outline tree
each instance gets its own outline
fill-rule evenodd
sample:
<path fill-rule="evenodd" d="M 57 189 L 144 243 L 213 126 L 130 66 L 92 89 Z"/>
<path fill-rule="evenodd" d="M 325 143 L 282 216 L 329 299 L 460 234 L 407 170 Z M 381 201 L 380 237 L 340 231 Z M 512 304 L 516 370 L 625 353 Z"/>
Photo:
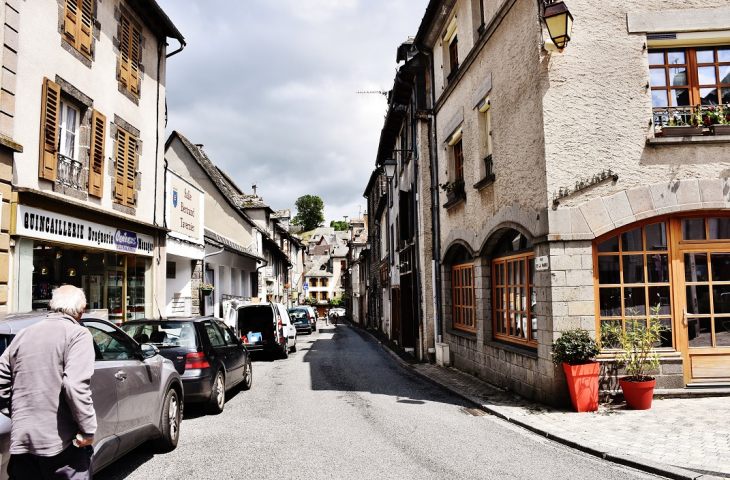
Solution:
<path fill-rule="evenodd" d="M 292 220 L 292 224 L 302 226 L 305 231 L 313 230 L 319 226 L 325 220 L 323 215 L 324 203 L 321 198 L 315 195 L 304 195 L 296 200 L 295 205 L 297 210 L 297 214 Z"/>
<path fill-rule="evenodd" d="M 345 305 L 345 295 L 343 292 L 341 295 L 331 300 L 330 303 L 332 307 L 344 307 Z"/>
<path fill-rule="evenodd" d="M 345 231 L 349 230 L 349 226 L 348 222 L 344 221 L 331 221 L 330 223 L 330 227 L 334 227 L 335 231 Z"/>
<path fill-rule="evenodd" d="M 304 301 L 302 302 L 301 303 L 305 305 L 314 306 L 318 304 L 318 302 L 316 298 L 314 297 L 305 297 Z"/>

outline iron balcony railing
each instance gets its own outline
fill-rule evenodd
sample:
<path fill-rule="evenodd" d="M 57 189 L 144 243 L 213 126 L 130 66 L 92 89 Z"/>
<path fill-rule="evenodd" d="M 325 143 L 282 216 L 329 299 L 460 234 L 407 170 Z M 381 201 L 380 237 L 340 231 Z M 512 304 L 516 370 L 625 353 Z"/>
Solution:
<path fill-rule="evenodd" d="M 70 188 L 81 190 L 85 190 L 86 188 L 83 165 L 81 162 L 65 156 L 59 153 L 58 156 L 58 174 L 57 179 L 58 183 Z"/>
<path fill-rule="evenodd" d="M 232 300 L 243 301 L 250 301 L 252 297 L 227 294 L 223 294 L 222 297 L 222 301 L 228 301 Z"/>
<path fill-rule="evenodd" d="M 720 118 L 723 123 L 728 124 L 730 113 L 730 107 L 719 105 L 698 105 L 696 106 L 682 106 L 660 107 L 653 108 L 653 125 L 655 136 L 660 136 L 664 135 L 663 130 L 667 127 L 673 126 L 694 127 L 697 135 L 703 133 L 707 134 L 710 126 L 717 123 Z"/>

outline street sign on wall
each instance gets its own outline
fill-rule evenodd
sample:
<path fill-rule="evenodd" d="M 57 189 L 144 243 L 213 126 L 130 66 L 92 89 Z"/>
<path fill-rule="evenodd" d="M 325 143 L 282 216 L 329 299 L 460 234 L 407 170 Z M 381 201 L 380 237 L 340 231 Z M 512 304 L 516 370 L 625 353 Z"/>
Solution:
<path fill-rule="evenodd" d="M 303 285 L 303 290 L 305 290 L 305 291 L 309 289 L 309 285 L 306 281 Z"/>

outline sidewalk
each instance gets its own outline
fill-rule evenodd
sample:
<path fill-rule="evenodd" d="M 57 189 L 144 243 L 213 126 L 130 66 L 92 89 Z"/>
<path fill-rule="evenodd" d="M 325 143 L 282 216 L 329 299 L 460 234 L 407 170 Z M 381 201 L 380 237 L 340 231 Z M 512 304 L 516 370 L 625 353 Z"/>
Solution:
<path fill-rule="evenodd" d="M 482 410 L 568 446 L 605 459 L 652 473 L 676 479 L 699 479 L 730 478 L 730 397 L 654 399 L 652 409 L 645 411 L 628 410 L 622 402 L 616 405 L 601 405 L 598 412 L 582 413 L 552 408 L 526 400 L 516 395 L 497 388 L 472 376 L 452 368 L 408 361 L 405 355 L 390 349 L 382 339 L 378 339 L 384 349 L 405 368 L 441 387 L 479 406 Z"/>

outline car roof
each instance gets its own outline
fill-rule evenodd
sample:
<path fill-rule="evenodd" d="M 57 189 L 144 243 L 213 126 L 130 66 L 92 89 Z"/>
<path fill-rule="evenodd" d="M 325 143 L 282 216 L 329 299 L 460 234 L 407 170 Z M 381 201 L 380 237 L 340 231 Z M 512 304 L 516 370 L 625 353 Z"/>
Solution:
<path fill-rule="evenodd" d="M 189 317 L 177 318 L 177 317 L 165 319 L 140 319 L 130 320 L 124 323 L 124 325 L 135 324 L 163 323 L 176 322 L 200 322 L 208 320 L 221 320 L 211 316 L 205 316 L 203 317 Z"/>
<path fill-rule="evenodd" d="M 12 313 L 0 316 L 0 334 L 11 335 L 17 334 L 21 330 L 41 321 L 46 318 L 46 317 L 49 312 L 42 312 L 32 312 Z M 99 317 L 89 314 L 84 314 L 81 319 L 82 321 L 87 320 L 97 320 L 106 321 Z"/>

